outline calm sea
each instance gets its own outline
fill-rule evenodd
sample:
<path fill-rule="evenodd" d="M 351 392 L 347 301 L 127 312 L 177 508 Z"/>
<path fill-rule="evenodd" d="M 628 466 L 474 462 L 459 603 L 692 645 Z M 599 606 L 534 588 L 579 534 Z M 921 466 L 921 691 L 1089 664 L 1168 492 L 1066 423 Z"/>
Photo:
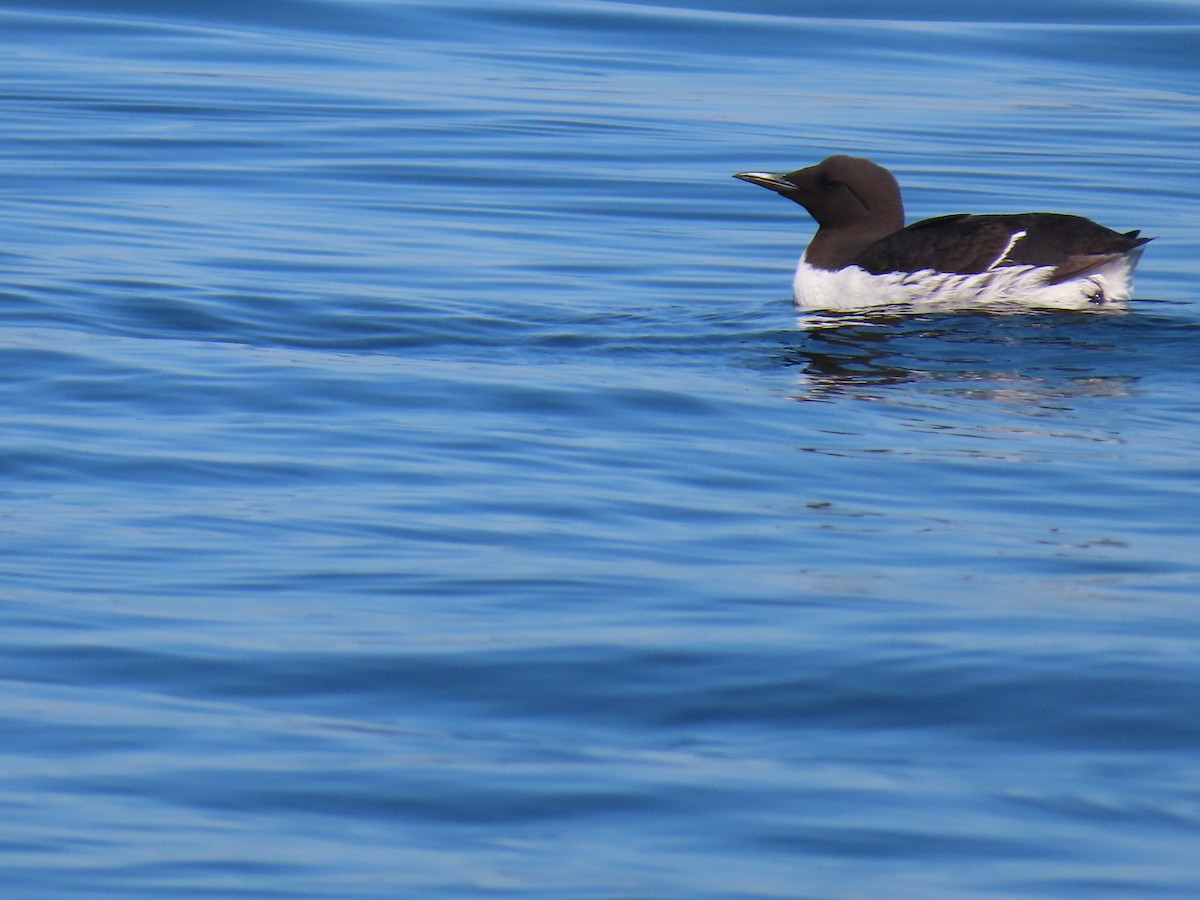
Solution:
<path fill-rule="evenodd" d="M 1176 1 L 958 3 L 515 0 L 204 2 L 16 0 L 0 8 L 0 876 L 4 898 L 1195 898 L 1200 872 L 1200 3 Z M 1061 210 L 1157 236 L 1141 262 L 1132 309 L 1126 314 L 945 315 L 798 323 L 788 303 L 792 267 L 813 226 L 799 208 L 729 177 L 736 170 L 797 168 L 837 151 L 872 157 L 899 174 L 911 218 L 961 211 Z"/>

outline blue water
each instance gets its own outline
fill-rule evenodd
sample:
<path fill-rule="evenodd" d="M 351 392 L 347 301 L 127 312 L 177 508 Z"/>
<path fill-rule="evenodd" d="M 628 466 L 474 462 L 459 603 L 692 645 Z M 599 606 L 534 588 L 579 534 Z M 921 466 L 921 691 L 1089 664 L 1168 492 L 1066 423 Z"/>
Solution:
<path fill-rule="evenodd" d="M 1189 897 L 1200 882 L 1200 224 L 1200 4 L 1183 2 L 953 4 L 815 3 L 617 0 L 185 2 L 8 2 L 0 18 L 0 863 L 5 898 L 315 897 L 726 898 Z M 1063 210 L 1152 235 L 1128 314 L 954 315 L 797 322 L 789 305 L 791 269 L 813 226 L 800 209 L 729 177 L 735 170 L 796 168 L 838 151 L 870 156 L 898 173 L 911 218 L 961 211 Z"/>

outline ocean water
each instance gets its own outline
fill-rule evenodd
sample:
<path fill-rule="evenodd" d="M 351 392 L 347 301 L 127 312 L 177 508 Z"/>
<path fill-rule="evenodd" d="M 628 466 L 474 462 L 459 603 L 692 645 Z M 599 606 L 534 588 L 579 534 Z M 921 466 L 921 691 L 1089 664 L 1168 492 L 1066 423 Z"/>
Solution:
<path fill-rule="evenodd" d="M 0 9 L 0 870 L 10 898 L 741 898 L 1188 897 L 1200 882 L 1200 522 L 1200 4 L 1178 0 L 1005 4 L 571 0 L 198 2 L 15 0 Z M 791 270 L 813 227 L 800 209 L 728 176 L 737 170 L 798 168 L 835 151 L 867 155 L 897 172 L 911 218 L 961 211 L 1064 210 L 1151 235 L 1128 313 L 886 316 L 798 322 L 789 304 Z"/>

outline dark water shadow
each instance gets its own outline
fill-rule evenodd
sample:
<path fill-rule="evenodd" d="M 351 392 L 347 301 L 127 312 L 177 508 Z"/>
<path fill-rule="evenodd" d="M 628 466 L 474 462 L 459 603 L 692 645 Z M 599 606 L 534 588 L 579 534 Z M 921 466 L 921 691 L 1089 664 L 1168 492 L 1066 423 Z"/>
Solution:
<path fill-rule="evenodd" d="M 915 314 L 895 313 L 803 316 L 793 342 L 780 353 L 780 360 L 800 372 L 798 400 L 840 394 L 870 394 L 888 386 L 922 384 L 983 397 L 1065 398 L 1130 395 L 1144 379 L 1159 377 L 1195 380 L 1200 373 L 1200 318 L 1191 304 L 1141 300 L 1126 311 L 1114 313 L 1063 312 Z"/>

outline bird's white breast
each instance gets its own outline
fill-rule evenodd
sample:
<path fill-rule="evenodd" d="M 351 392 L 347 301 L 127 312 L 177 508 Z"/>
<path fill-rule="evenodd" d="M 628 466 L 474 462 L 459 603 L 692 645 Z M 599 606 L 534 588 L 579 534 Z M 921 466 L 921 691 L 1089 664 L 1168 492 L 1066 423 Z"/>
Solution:
<path fill-rule="evenodd" d="M 1092 309 L 1120 305 L 1129 300 L 1131 286 L 1130 275 L 1137 256 L 1130 254 L 1080 276 L 1060 283 L 1048 283 L 1052 268 L 1032 266 L 1004 266 L 973 274 L 944 273 L 930 269 L 908 273 L 871 274 L 855 265 L 832 271 L 813 267 L 802 258 L 795 274 L 792 290 L 796 307 L 806 310 L 860 310 L 872 307 L 906 306 L 929 310 L 1000 306 L 1035 308 Z"/>

